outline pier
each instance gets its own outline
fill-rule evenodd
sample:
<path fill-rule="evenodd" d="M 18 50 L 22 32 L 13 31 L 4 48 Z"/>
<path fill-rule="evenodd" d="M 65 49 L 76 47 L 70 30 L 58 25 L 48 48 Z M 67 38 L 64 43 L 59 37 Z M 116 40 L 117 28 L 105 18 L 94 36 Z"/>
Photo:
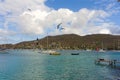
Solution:
<path fill-rule="evenodd" d="M 95 59 L 95 64 L 108 63 L 108 65 L 112 66 L 116 66 L 116 64 L 120 64 L 120 61 L 114 60 L 109 60 L 100 58 L 96 60 Z"/>

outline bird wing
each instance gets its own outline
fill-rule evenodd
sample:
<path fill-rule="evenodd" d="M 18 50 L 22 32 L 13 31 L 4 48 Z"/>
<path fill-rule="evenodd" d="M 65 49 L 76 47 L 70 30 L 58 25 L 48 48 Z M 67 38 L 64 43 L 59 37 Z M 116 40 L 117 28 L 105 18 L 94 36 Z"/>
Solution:
<path fill-rule="evenodd" d="M 63 23 L 61 23 L 57 25 L 57 29 L 59 29 L 61 24 Z"/>

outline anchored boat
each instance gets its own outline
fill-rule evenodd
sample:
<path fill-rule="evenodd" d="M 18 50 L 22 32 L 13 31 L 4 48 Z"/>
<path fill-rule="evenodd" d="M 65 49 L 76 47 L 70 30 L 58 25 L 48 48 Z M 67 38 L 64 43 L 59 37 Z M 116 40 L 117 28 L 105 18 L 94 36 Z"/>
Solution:
<path fill-rule="evenodd" d="M 79 53 L 71 53 L 71 55 L 79 55 Z"/>

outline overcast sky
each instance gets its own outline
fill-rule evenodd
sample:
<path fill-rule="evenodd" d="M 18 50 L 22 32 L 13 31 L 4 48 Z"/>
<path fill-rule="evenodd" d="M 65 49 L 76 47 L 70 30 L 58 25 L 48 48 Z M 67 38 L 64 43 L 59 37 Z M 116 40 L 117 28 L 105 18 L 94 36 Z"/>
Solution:
<path fill-rule="evenodd" d="M 38 36 L 38 38 L 42 38 L 46 36 L 47 34 L 50 35 L 70 34 L 72 33 L 77 34 L 82 36 L 90 34 L 109 34 L 120 35 L 120 2 L 119 2 L 116 0 L 0 0 L 0 44 L 7 43 L 17 43 L 23 41 L 31 40 L 35 40 Z M 65 28 L 61 30 L 59 29 L 57 29 L 57 25 L 59 24 L 62 23 L 60 26 L 61 28 Z"/>

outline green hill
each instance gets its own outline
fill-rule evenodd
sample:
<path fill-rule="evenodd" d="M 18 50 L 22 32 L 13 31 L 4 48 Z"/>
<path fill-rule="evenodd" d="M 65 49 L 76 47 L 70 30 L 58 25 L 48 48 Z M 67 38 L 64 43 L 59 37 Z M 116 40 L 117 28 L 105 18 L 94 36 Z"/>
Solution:
<path fill-rule="evenodd" d="M 120 37 L 119 35 L 115 35 L 101 34 L 95 34 L 91 35 L 81 36 L 74 34 L 63 34 L 65 35 L 50 36 L 44 37 L 44 38 L 32 41 L 27 41 L 18 43 L 13 45 L 11 44 L 8 45 L 7 43 L 6 47 L 8 48 L 27 49 L 39 48 L 40 49 L 42 48 L 47 49 L 45 48 L 54 49 L 92 49 L 101 48 L 109 50 L 114 50 L 112 49 L 116 50 L 120 49 Z M 1 48 L 3 45 L 0 46 Z"/>

